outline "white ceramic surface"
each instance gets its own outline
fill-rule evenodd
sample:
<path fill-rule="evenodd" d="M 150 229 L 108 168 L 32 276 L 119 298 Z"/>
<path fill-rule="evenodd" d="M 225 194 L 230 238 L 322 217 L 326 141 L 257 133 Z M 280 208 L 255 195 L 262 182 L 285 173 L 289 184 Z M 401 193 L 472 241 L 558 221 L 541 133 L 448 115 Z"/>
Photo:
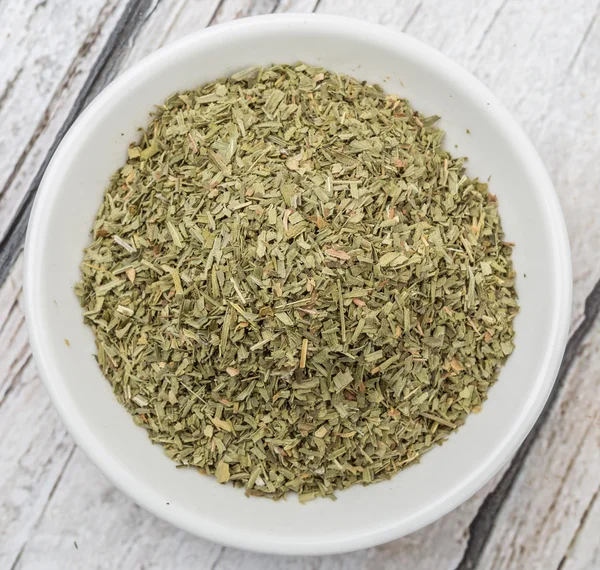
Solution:
<path fill-rule="evenodd" d="M 152 513 L 188 531 L 230 546 L 275 553 L 320 554 L 354 550 L 385 542 L 417 530 L 450 511 L 484 485 L 512 455 L 536 421 L 554 382 L 567 338 L 571 295 L 571 270 L 567 234 L 553 186 L 532 144 L 492 95 L 473 76 L 436 51 L 408 37 L 371 24 L 330 16 L 283 15 L 252 18 L 211 28 L 163 48 L 119 77 L 93 101 L 66 135 L 49 166 L 36 197 L 26 242 L 25 301 L 31 345 L 41 376 L 56 407 L 76 442 L 113 483 Z M 94 359 L 95 348 L 91 331 L 82 322 L 81 310 L 72 289 L 79 276 L 78 268 L 94 217 L 110 175 L 125 161 L 127 144 L 136 138 L 136 128 L 147 124 L 149 111 L 173 92 L 221 77 L 253 64 L 290 63 L 300 60 L 385 85 L 386 91 L 407 97 L 420 112 L 442 115 L 448 149 L 469 157 L 469 175 L 491 178 L 490 190 L 498 196 L 506 239 L 516 242 L 514 257 L 522 313 L 516 319 L 516 348 L 480 413 L 472 417 L 447 443 L 427 454 L 420 464 L 406 469 L 390 481 L 338 493 L 338 501 L 318 500 L 302 506 L 292 497 L 285 502 L 245 497 L 244 492 L 188 470 L 177 470 L 115 400 Z"/>

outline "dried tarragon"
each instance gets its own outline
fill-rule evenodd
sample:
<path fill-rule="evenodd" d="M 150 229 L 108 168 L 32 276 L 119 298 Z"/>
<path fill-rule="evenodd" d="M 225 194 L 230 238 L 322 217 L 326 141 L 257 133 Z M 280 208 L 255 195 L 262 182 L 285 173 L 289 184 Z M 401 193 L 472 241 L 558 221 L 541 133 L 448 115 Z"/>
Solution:
<path fill-rule="evenodd" d="M 386 479 L 447 438 L 471 411 L 477 411 L 513 346 L 513 319 L 517 312 L 510 244 L 503 241 L 496 200 L 485 184 L 464 175 L 463 158 L 455 158 L 442 148 L 443 131 L 433 127 L 439 117 L 423 117 L 405 100 L 350 77 L 299 64 L 250 69 L 171 97 L 156 112 L 138 144 L 129 147 L 127 163 L 113 176 L 94 224 L 94 243 L 85 251 L 82 282 L 75 287 L 97 339 L 97 361 L 119 400 L 171 459 L 245 488 L 247 494 L 279 498 L 292 490 L 303 500 L 332 495 L 335 490 Z"/>

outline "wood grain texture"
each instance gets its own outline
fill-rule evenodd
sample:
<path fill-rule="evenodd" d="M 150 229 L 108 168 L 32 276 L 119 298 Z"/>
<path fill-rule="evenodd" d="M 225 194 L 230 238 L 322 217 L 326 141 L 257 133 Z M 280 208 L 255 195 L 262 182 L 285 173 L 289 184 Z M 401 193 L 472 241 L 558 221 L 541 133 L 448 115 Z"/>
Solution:
<path fill-rule="evenodd" d="M 596 319 L 595 325 L 582 346 L 580 354 L 568 377 L 561 395 L 543 428 L 539 434 L 518 478 L 496 521 L 495 527 L 480 562 L 481 567 L 492 570 L 544 570 L 548 568 L 558 568 L 570 545 L 580 531 L 580 527 L 594 522 L 586 513 L 594 509 L 600 485 L 600 402 L 598 395 L 600 372 L 600 360 L 597 355 L 600 344 L 600 320 Z M 598 557 L 598 547 L 596 543 L 594 556 Z M 596 541 L 599 535 L 597 526 Z"/>
<path fill-rule="evenodd" d="M 69 98 L 71 103 L 64 116 L 52 106 L 47 107 L 41 126 L 56 131 L 55 136 L 47 142 L 47 146 L 43 152 L 35 154 L 35 145 L 42 137 L 38 131 L 28 144 L 26 151 L 11 172 L 3 188 L 5 195 L 13 195 L 14 211 L 9 218 L 0 218 L 0 227 L 5 234 L 0 233 L 0 283 L 3 283 L 11 267 L 22 248 L 25 236 L 26 228 L 34 197 L 46 167 L 62 138 L 79 114 L 87 104 L 114 76 L 114 71 L 126 51 L 127 43 L 135 39 L 137 32 L 154 8 L 151 0 L 129 0 L 118 4 L 120 11 L 111 28 L 105 24 L 88 37 L 93 38 L 102 38 L 102 42 L 84 42 L 80 48 L 76 67 L 81 66 L 87 70 L 81 83 L 70 81 L 63 85 L 60 92 Z M 19 182 L 22 173 L 30 182 L 18 191 L 12 192 L 13 186 Z M 56 12 L 60 14 L 65 5 L 59 2 Z M 34 162 L 30 164 L 26 162 L 32 157 Z M 90 45 L 95 46 L 94 50 L 90 50 Z M 48 4 L 45 0 L 41 5 Z"/>
<path fill-rule="evenodd" d="M 440 49 L 480 77 L 501 99 L 523 125 L 542 154 L 559 192 L 572 241 L 575 276 L 575 326 L 584 318 L 584 300 L 588 297 L 587 317 L 574 336 L 563 378 L 545 422 L 520 458 L 470 500 L 429 527 L 393 543 L 352 554 L 314 558 L 262 556 L 224 548 L 179 531 L 143 511 L 110 484 L 71 442 L 40 384 L 30 356 L 21 307 L 21 264 L 19 260 L 0 289 L 0 456 L 0 569 L 158 568 L 308 570 L 411 569 L 422 570 L 549 568 L 584 570 L 600 567 L 598 479 L 598 408 L 600 287 L 593 289 L 600 275 L 600 223 L 595 218 L 600 209 L 600 174 L 596 142 L 600 120 L 600 37 L 597 0 L 583 0 L 567 5 L 537 0 L 525 4 L 500 0 L 451 3 L 440 0 L 367 2 L 336 0 L 133 0 L 129 3 L 94 0 L 84 7 L 82 2 L 2 0 L 0 4 L 0 48 L 16 53 L 15 37 L 6 37 L 6 29 L 36 23 L 47 10 L 89 10 L 81 20 L 70 20 L 80 48 L 95 29 L 90 47 L 77 61 L 75 75 L 49 111 L 47 125 L 24 158 L 14 182 L 7 186 L 13 205 L 21 202 L 37 171 L 75 101 L 81 106 L 111 78 L 160 46 L 207 25 L 267 12 L 308 11 L 343 14 L 378 22 L 414 36 Z M 37 77 L 33 59 L 23 59 L 22 70 L 4 61 L 0 60 L 0 115 L 18 91 L 23 77 Z M 0 229 L 10 227 L 15 209 L 2 207 L 4 197 L 0 195 Z M 0 177 L 18 163 L 12 154 L 0 154 Z M 63 55 L 52 52 L 64 69 L 71 69 L 62 59 L 76 48 L 66 47 Z M 16 131 L 15 144 L 27 145 L 27 135 Z M 53 39 L 57 50 L 73 44 Z M 115 29 L 127 31 L 116 42 Z M 24 32 L 21 42 L 34 42 Z M 102 12 L 104 23 L 94 28 Z"/>
<path fill-rule="evenodd" d="M 0 358 L 0 412 L 4 402 L 10 391 L 14 389 L 20 373 L 30 358 L 30 353 L 27 336 L 25 329 L 25 319 L 19 303 L 22 287 L 20 280 L 21 274 L 21 264 L 19 263 L 12 274 L 0 291 L 0 344 L 3 348 L 2 358 Z"/>
<path fill-rule="evenodd" d="M 0 19 L 0 116 L 0 157 L 0 238 L 4 235 L 26 191 L 45 156 L 51 143 L 65 120 L 75 99 L 103 45 L 115 24 L 123 8 L 123 3 L 116 0 L 91 0 L 84 2 L 69 0 L 61 2 L 59 10 L 51 1 L 5 2 Z"/>
<path fill-rule="evenodd" d="M 570 543 L 566 552 L 558 566 L 558 570 L 570 570 L 593 569 L 600 568 L 600 542 L 598 539 L 598 534 L 600 527 L 600 501 L 598 500 L 599 494 L 596 492 L 581 519 L 580 524 Z"/>
<path fill-rule="evenodd" d="M 205 27 L 209 24 L 214 17 L 219 4 L 219 0 L 172 0 L 158 2 L 152 14 L 143 25 L 143 36 L 138 36 L 131 44 L 120 67 L 120 71 L 125 70 L 160 47 L 183 36 Z"/>
<path fill-rule="evenodd" d="M 391 570 L 401 567 L 413 569 L 452 568 L 460 558 L 460 550 L 455 547 L 455 543 L 465 539 L 460 533 L 476 511 L 476 505 L 467 502 L 454 512 L 452 518 L 447 517 L 412 535 L 380 547 L 344 555 L 309 558 L 305 557 L 267 556 L 222 547 L 175 529 L 149 515 L 117 490 L 80 452 L 76 450 L 39 523 L 32 534 L 16 568 L 24 569 L 33 568 L 51 551 L 52 568 L 74 570 L 81 568 L 84 562 L 93 560 L 93 569 L 138 569 L 144 566 L 145 570 L 161 570 L 165 568 L 187 568 L 219 570 L 241 569 L 248 570 L 298 570 L 329 569 L 352 570 L 356 569 Z"/>
<path fill-rule="evenodd" d="M 310 13 L 316 10 L 320 0 L 279 0 L 277 6 L 274 11 L 274 13 Z"/>
<path fill-rule="evenodd" d="M 45 510 L 74 445 L 53 409 L 45 392 L 41 387 L 35 368 L 30 357 L 20 300 L 21 292 L 21 262 L 15 266 L 13 274 L 0 291 L 0 306 L 2 313 L 0 328 L 0 344 L 3 348 L 0 393 L 0 516 L 0 568 L 11 568 L 18 559 Z"/>

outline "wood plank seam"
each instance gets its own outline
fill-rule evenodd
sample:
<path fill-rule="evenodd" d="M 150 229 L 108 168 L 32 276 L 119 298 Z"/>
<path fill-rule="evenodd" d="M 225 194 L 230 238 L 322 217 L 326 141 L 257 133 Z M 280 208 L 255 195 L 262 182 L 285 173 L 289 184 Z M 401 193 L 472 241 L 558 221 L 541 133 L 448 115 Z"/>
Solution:
<path fill-rule="evenodd" d="M 36 521 L 32 529 L 35 530 L 45 514 L 51 502 L 52 497 L 54 494 L 60 483 L 68 465 L 71 460 L 76 449 L 76 445 L 72 442 L 70 452 L 65 460 L 57 477 L 48 496 L 45 504 L 37 516 Z M 21 557 L 28 544 L 29 538 L 23 542 L 23 543 L 11 566 L 11 570 L 15 570 L 19 563 Z M 34 533 L 32 532 L 30 536 Z"/>
<path fill-rule="evenodd" d="M 589 503 L 580 520 L 578 527 L 573 535 L 573 536 L 566 551 L 557 568 L 557 570 L 561 570 L 563 568 L 569 557 L 569 555 L 577 541 L 580 532 L 583 528 L 592 509 L 595 503 L 598 498 L 600 491 L 600 484 L 596 490 Z"/>
<path fill-rule="evenodd" d="M 0 327 L 0 336 L 4 331 L 7 325 L 10 318 L 14 312 L 17 308 L 19 303 L 19 297 L 22 291 L 22 286 L 14 294 L 11 304 L 8 310 L 5 314 L 4 319 Z"/>
<path fill-rule="evenodd" d="M 596 10 L 587 27 L 583 35 L 581 40 L 577 46 L 573 56 L 567 66 L 567 72 L 565 75 L 565 79 L 569 74 L 569 73 L 577 61 L 582 50 L 593 28 L 600 10 L 600 3 L 598 3 Z"/>
<path fill-rule="evenodd" d="M 169 26 L 164 30 L 163 34 L 163 38 L 168 36 L 173 29 L 177 24 L 183 10 L 186 4 L 181 4 L 179 8 L 175 14 Z M 149 14 L 145 21 L 148 21 L 153 14 Z M 157 6 L 158 8 L 158 3 L 153 10 L 153 13 Z M 214 12 L 213 15 L 214 18 Z"/>
<path fill-rule="evenodd" d="M 422 1 L 417 4 L 417 5 L 407 20 L 405 24 L 402 28 L 402 32 L 404 33 L 407 31 L 411 24 L 413 22 L 420 11 L 422 7 L 423 2 Z"/>
<path fill-rule="evenodd" d="M 218 564 L 223 554 L 224 554 L 225 548 L 224 546 L 221 546 L 212 564 L 211 565 L 210 570 L 216 570 Z"/>
<path fill-rule="evenodd" d="M 593 424 L 591 422 L 587 427 L 566 467 L 560 478 L 560 489 L 562 490 L 574 467 L 576 462 L 580 455 L 582 449 L 591 429 Z M 555 494 L 552 501 L 548 506 L 540 523 L 540 528 L 544 528 L 551 515 L 556 509 L 557 502 L 559 499 L 559 494 Z"/>
<path fill-rule="evenodd" d="M 94 42 L 100 35 L 103 27 L 110 15 L 111 11 L 106 11 L 104 7 L 98 15 L 96 22 L 83 42 L 67 71 L 58 85 L 53 97 L 50 101 L 33 133 L 16 162 L 4 185 L 0 191 L 0 196 L 3 196 L 14 181 L 28 154 L 44 130 L 50 118 L 52 108 L 56 101 L 60 99 L 60 93 L 68 87 L 73 78 L 76 74 L 79 61 L 85 58 Z M 2 105 L 3 99 L 7 99 L 22 70 L 21 68 L 8 85 L 0 100 L 0 106 Z"/>
<path fill-rule="evenodd" d="M 3 91 L 0 95 L 0 109 L 4 103 L 8 98 L 12 92 L 13 89 L 20 76 L 23 71 L 23 67 L 20 67 L 16 72 L 14 76 L 8 81 Z"/>
<path fill-rule="evenodd" d="M 2 394 L 0 394 L 1 397 L 0 402 L 0 410 L 10 394 L 13 390 L 20 379 L 22 374 L 24 370 L 28 365 L 31 361 L 32 355 L 29 353 L 25 359 L 19 367 L 14 373 L 11 381 L 6 388 Z"/>
<path fill-rule="evenodd" d="M 219 14 L 225 1 L 226 0 L 219 0 L 219 2 L 216 7 L 207 25 L 209 27 L 214 24 L 214 23 L 218 17 Z"/>
<path fill-rule="evenodd" d="M 495 525 L 496 517 L 504 502 L 511 492 L 515 482 L 539 432 L 547 419 L 560 393 L 567 376 L 581 349 L 583 342 L 590 331 L 600 312 L 600 282 L 599 280 L 586 300 L 583 319 L 568 341 L 563 360 L 552 391 L 544 408 L 538 420 L 512 460 L 509 468 L 498 485 L 486 498 L 481 505 L 476 515 L 469 526 L 469 536 L 463 556 L 455 570 L 471 570 L 476 568 Z"/>
<path fill-rule="evenodd" d="M 504 0 L 494 13 L 490 21 L 484 30 L 482 35 L 474 51 L 478 52 L 483 44 L 488 34 L 497 20 L 506 4 L 508 0 Z"/>
<path fill-rule="evenodd" d="M 53 154 L 68 130 L 96 93 L 114 77 L 115 67 L 111 65 L 112 59 L 120 59 L 123 55 L 125 46 L 130 39 L 135 38 L 145 21 L 145 16 L 157 7 L 159 0 L 152 5 L 151 0 L 130 0 L 126 8 L 93 66 L 66 120 L 60 129 L 52 145 L 25 196 L 20 205 L 16 214 L 0 244 L 0 286 L 4 283 L 15 261 L 23 246 L 28 221 L 34 198 L 44 173 Z"/>

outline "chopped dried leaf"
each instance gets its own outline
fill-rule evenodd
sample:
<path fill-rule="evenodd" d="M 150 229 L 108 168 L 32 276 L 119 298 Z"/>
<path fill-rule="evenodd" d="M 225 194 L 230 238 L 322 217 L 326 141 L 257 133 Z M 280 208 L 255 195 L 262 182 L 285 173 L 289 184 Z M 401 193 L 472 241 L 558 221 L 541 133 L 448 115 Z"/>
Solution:
<path fill-rule="evenodd" d="M 415 461 L 459 427 L 471 411 L 479 411 L 503 363 L 514 347 L 512 321 L 518 311 L 511 260 L 512 244 L 504 241 L 496 202 L 486 184 L 465 175 L 464 159 L 451 156 L 442 146 L 444 132 L 433 125 L 439 117 L 423 117 L 401 98 L 387 94 L 378 86 L 302 64 L 249 69 L 166 99 L 137 143 L 130 146 L 126 164 L 113 176 L 92 229 L 93 243 L 86 249 L 76 292 L 96 337 L 98 363 L 119 400 L 172 460 L 245 488 L 246 494 L 280 498 L 293 491 L 303 502 L 354 485 L 382 481 Z"/>

